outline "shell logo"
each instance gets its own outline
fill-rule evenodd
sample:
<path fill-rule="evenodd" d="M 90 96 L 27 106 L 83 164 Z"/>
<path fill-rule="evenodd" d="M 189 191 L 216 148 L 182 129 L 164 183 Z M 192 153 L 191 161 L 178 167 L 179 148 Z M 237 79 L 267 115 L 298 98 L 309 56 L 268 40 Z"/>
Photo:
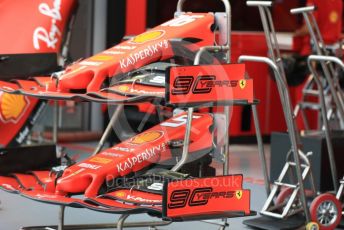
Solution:
<path fill-rule="evenodd" d="M 114 59 L 114 56 L 102 55 L 98 55 L 94 56 L 90 58 L 89 59 L 89 60 L 94 61 L 110 61 Z"/>
<path fill-rule="evenodd" d="M 122 198 L 125 197 L 126 193 L 121 191 L 117 192 L 116 191 L 115 196 Z"/>
<path fill-rule="evenodd" d="M 129 143 L 137 145 L 140 145 L 146 143 L 152 142 L 157 140 L 162 137 L 164 133 L 161 131 L 149 131 L 138 135 L 132 138 Z"/>
<path fill-rule="evenodd" d="M 332 11 L 329 16 L 330 22 L 332 23 L 336 23 L 338 21 L 339 17 L 338 13 L 336 11 Z"/>
<path fill-rule="evenodd" d="M 105 158 L 99 157 L 94 157 L 92 158 L 88 161 L 95 163 L 104 164 L 108 164 L 112 162 L 112 159 Z"/>
<path fill-rule="evenodd" d="M 149 41 L 157 40 L 158 39 L 162 37 L 165 33 L 165 31 L 163 30 L 155 30 L 153 31 L 149 31 L 139 35 L 133 38 L 130 42 L 130 43 L 139 44 L 143 44 Z"/>
<path fill-rule="evenodd" d="M 13 123 L 17 123 L 25 112 L 29 106 L 30 104 L 26 97 L 22 95 L 17 95 L 5 93 L 1 94 L 0 95 L 0 120 L 4 122 L 5 123 L 11 122 Z"/>
<path fill-rule="evenodd" d="M 120 92 L 128 92 L 130 89 L 130 87 L 125 85 L 121 85 L 123 86 L 119 86 L 118 89 Z"/>

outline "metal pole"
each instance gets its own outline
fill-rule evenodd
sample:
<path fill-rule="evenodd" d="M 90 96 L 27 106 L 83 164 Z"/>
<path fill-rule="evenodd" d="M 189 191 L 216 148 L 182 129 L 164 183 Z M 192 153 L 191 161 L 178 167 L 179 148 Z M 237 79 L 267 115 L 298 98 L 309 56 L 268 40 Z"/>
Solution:
<path fill-rule="evenodd" d="M 64 226 L 64 230 L 84 230 L 89 229 L 87 230 L 96 229 L 117 229 L 118 223 L 117 221 L 117 223 L 113 223 L 95 224 L 74 225 L 66 225 Z M 123 228 L 136 228 L 149 227 L 166 226 L 171 224 L 173 222 L 169 221 L 149 221 L 147 222 L 132 222 L 124 223 L 122 224 Z M 24 227 L 20 228 L 23 230 L 27 230 L 48 229 L 56 229 L 57 226 L 35 226 L 31 227 Z"/>
<path fill-rule="evenodd" d="M 343 69 L 344 69 L 344 63 L 339 59 L 335 57 L 324 56 L 318 55 L 311 55 L 308 59 L 308 66 L 318 86 L 319 92 L 320 101 L 322 109 L 322 116 L 325 129 L 325 135 L 328 148 L 328 153 L 329 157 L 332 176 L 333 183 L 335 191 L 338 191 L 338 181 L 337 173 L 336 164 L 334 156 L 333 147 L 330 136 L 330 129 L 327 118 L 327 111 L 325 103 L 325 99 L 324 97 L 322 84 L 318 76 L 316 71 L 312 65 L 312 61 L 322 62 L 320 63 L 329 62 L 334 63 L 338 65 Z"/>
<path fill-rule="evenodd" d="M 65 206 L 60 206 L 58 218 L 59 218 L 58 229 L 59 230 L 64 230 L 64 220 L 65 214 L 64 216 L 65 212 Z"/>
<path fill-rule="evenodd" d="M 117 230 L 123 230 L 124 223 L 126 219 L 131 215 L 128 214 L 125 214 L 121 215 L 118 221 L 117 226 Z"/>
<path fill-rule="evenodd" d="M 269 179 L 267 163 L 265 152 L 264 145 L 262 137 L 260 125 L 259 120 L 259 116 L 258 112 L 257 105 L 254 104 L 251 106 L 253 115 L 255 129 L 257 141 L 259 157 L 262 165 L 263 174 L 264 182 L 266 192 L 267 196 L 271 192 L 270 185 L 270 179 Z M 240 55 L 238 62 L 240 63 L 244 62 Z"/>
<path fill-rule="evenodd" d="M 267 196 L 271 192 L 270 185 L 270 181 L 268 173 L 268 169 L 267 164 L 263 141 L 261 132 L 260 128 L 258 111 L 257 110 L 257 105 L 252 105 L 252 109 L 255 127 L 258 149 L 260 160 L 262 164 L 263 171 L 264 183 Z"/>
<path fill-rule="evenodd" d="M 123 111 L 124 105 L 118 105 L 107 126 L 101 138 L 101 139 L 98 144 L 92 155 L 93 156 L 99 153 L 104 146 L 107 139 L 111 133 L 111 131 L 113 127 L 118 119 L 122 111 Z"/>
<path fill-rule="evenodd" d="M 170 170 L 175 172 L 179 170 L 180 170 L 187 161 L 188 157 L 188 149 L 190 141 L 190 136 L 192 125 L 193 111 L 194 111 L 193 107 L 189 107 L 188 110 L 187 119 L 186 128 L 184 140 L 183 147 L 182 156 L 181 160 Z"/>
<path fill-rule="evenodd" d="M 58 102 L 56 101 L 54 101 L 53 110 L 53 135 L 52 139 L 54 140 L 52 140 L 56 145 L 58 142 L 58 129 L 59 113 L 59 109 Z"/>

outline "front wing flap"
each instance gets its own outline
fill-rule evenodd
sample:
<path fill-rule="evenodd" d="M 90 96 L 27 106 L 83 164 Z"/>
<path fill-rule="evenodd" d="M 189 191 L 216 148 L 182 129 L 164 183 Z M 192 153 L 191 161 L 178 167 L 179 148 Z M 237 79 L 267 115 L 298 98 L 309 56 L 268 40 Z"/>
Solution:
<path fill-rule="evenodd" d="M 251 215 L 250 206 L 250 191 L 242 188 L 243 176 L 241 175 L 231 175 L 227 176 L 222 176 L 207 178 L 201 178 L 178 181 L 167 182 L 164 184 L 163 207 L 163 218 L 168 220 L 177 221 L 204 219 L 211 219 L 221 217 L 236 217 L 248 215 Z"/>

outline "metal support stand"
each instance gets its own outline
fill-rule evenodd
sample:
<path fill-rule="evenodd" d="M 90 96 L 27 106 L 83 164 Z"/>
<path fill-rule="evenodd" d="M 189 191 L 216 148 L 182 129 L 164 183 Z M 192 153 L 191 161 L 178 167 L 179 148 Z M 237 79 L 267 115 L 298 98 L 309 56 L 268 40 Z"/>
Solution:
<path fill-rule="evenodd" d="M 76 225 L 65 225 L 63 226 L 63 230 L 83 230 L 104 229 L 117 229 L 119 228 L 117 227 L 122 227 L 118 229 L 128 228 L 135 228 L 150 227 L 155 228 L 153 227 L 165 226 L 169 225 L 173 222 L 167 221 L 162 221 L 140 222 L 136 222 L 124 223 L 127 218 L 121 217 L 122 219 L 120 224 L 120 222 L 104 224 L 96 224 Z M 22 230 L 39 230 L 54 229 L 58 229 L 58 226 L 34 226 L 30 227 L 24 227 L 20 229 Z"/>
<path fill-rule="evenodd" d="M 131 215 L 126 214 L 122 214 L 124 215 L 121 215 L 118 221 L 117 226 L 117 230 L 122 230 L 123 228 L 123 227 L 125 220 Z"/>
<path fill-rule="evenodd" d="M 111 131 L 113 127 L 116 123 L 122 111 L 123 111 L 124 105 L 118 105 L 115 110 L 114 114 L 112 115 L 111 119 L 108 124 L 101 138 L 101 139 L 98 144 L 92 155 L 93 156 L 99 153 L 104 146 L 107 140 L 111 133 Z"/>
<path fill-rule="evenodd" d="M 258 7 L 262 21 L 264 31 L 267 43 L 270 58 L 265 57 L 243 56 L 239 57 L 239 61 L 249 61 L 266 63 L 274 72 L 282 106 L 283 108 L 284 115 L 288 130 L 291 143 L 291 149 L 294 158 L 295 164 L 297 183 L 297 190 L 299 190 L 299 194 L 306 220 L 307 223 L 310 222 L 310 214 L 307 205 L 302 172 L 300 157 L 308 159 L 307 158 L 300 149 L 301 145 L 300 138 L 297 128 L 292 109 L 285 73 L 283 68 L 281 56 L 273 23 L 271 14 L 269 9 L 272 5 L 272 2 L 268 1 L 248 1 L 246 5 Z M 265 215 L 273 217 L 284 218 L 286 215 L 277 215 L 268 209 L 273 201 L 272 199 L 268 199 L 265 204 L 261 213 Z M 278 185 L 274 183 L 272 191 L 274 191 Z M 271 196 L 274 193 L 270 193 Z"/>
<path fill-rule="evenodd" d="M 221 46 L 214 46 L 202 47 L 195 56 L 194 65 L 199 65 L 201 57 L 205 52 L 226 52 L 227 56 L 227 63 L 231 63 L 231 27 L 232 29 L 231 22 L 231 6 L 228 0 L 220 0 L 224 5 L 227 18 L 227 26 L 226 43 Z M 223 174 L 228 176 L 229 168 L 229 124 L 230 110 L 229 106 L 224 106 L 225 120 L 225 129 L 224 142 L 223 153 L 224 157 Z M 187 154 L 188 142 L 187 142 L 190 130 L 188 130 L 189 124 L 191 129 L 191 122 L 192 118 L 193 108 L 188 108 L 188 119 L 186 133 L 184 142 L 182 160 L 178 162 L 176 166 L 171 171 L 176 171 L 181 168 L 183 164 L 187 161 Z M 186 0 L 179 0 L 177 6 L 177 12 L 179 13 L 183 12 L 183 6 Z M 225 229 L 228 224 L 227 220 L 225 217 L 220 225 L 220 229 Z M 186 154 L 186 156 L 183 155 Z"/>
<path fill-rule="evenodd" d="M 58 129 L 59 113 L 59 108 L 58 103 L 59 102 L 55 101 L 53 107 L 53 131 L 52 140 L 56 145 L 58 142 Z"/>
<path fill-rule="evenodd" d="M 148 222 L 126 223 L 125 222 L 130 215 L 126 214 L 120 217 L 118 223 L 112 224 L 86 225 L 64 225 L 64 209 L 61 208 L 60 213 L 60 219 L 58 230 L 81 229 L 96 229 L 113 228 L 122 229 L 125 227 L 129 228 L 134 227 L 150 227 L 165 226 L 173 223 L 169 221 L 153 222 Z M 231 56 L 230 50 L 231 40 L 230 36 L 231 34 L 231 8 L 228 0 L 221 0 L 225 6 L 226 10 L 228 30 L 227 31 L 227 41 L 225 45 L 221 46 L 217 46 L 201 47 L 195 58 L 194 64 L 197 65 L 200 63 L 200 58 L 204 52 L 227 52 L 227 60 L 229 64 Z M 189 142 L 192 125 L 193 111 L 195 110 L 192 108 L 188 108 L 188 112 L 185 136 L 184 138 L 182 158 L 172 169 L 172 171 L 177 171 L 187 162 L 188 156 L 188 152 Z M 118 106 L 107 127 L 93 155 L 97 154 L 102 149 L 114 123 L 117 121 L 120 113 L 123 109 L 123 105 Z M 229 106 L 225 107 L 226 125 L 225 143 L 224 150 L 225 153 L 224 174 L 228 174 L 228 162 L 229 156 L 228 152 L 229 148 L 228 132 L 229 122 Z M 182 10 L 185 0 L 179 0 L 177 7 L 177 12 L 182 12 Z M 214 224 L 219 225 L 222 230 L 228 226 L 227 219 L 224 219 L 223 223 L 211 223 Z M 24 229 L 30 229 L 29 227 Z"/>
<path fill-rule="evenodd" d="M 184 140 L 183 147 L 182 156 L 181 160 L 170 170 L 175 172 L 179 170 L 180 170 L 187 161 L 188 159 L 188 149 L 190 140 L 190 136 L 192 125 L 193 113 L 194 109 L 192 107 L 188 109 L 187 119 L 186 128 Z"/>
<path fill-rule="evenodd" d="M 65 215 L 64 216 L 65 212 L 65 206 L 60 206 L 59 213 L 58 217 L 59 216 L 58 230 L 64 230 L 64 221 L 65 217 L 64 219 Z"/>
<path fill-rule="evenodd" d="M 270 186 L 271 183 L 269 178 L 268 171 L 267 162 L 265 152 L 264 145 L 263 141 L 260 127 L 259 118 L 257 107 L 257 105 L 252 105 L 252 110 L 255 128 L 257 141 L 259 157 L 262 165 L 262 167 L 265 189 L 267 195 L 270 194 L 271 191 Z"/>

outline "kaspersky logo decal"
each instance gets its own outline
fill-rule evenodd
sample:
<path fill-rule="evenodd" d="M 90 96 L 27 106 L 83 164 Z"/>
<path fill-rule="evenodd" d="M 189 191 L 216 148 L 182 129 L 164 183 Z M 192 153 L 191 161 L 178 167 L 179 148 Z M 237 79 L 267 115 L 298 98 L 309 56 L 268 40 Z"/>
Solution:
<path fill-rule="evenodd" d="M 1 93 L 3 94 L 0 94 L 0 120 L 5 123 L 7 123 L 11 122 L 15 124 L 18 123 L 18 122 L 25 113 L 28 108 L 30 104 L 29 100 L 25 96 L 21 95 L 17 95 L 5 93 Z"/>

